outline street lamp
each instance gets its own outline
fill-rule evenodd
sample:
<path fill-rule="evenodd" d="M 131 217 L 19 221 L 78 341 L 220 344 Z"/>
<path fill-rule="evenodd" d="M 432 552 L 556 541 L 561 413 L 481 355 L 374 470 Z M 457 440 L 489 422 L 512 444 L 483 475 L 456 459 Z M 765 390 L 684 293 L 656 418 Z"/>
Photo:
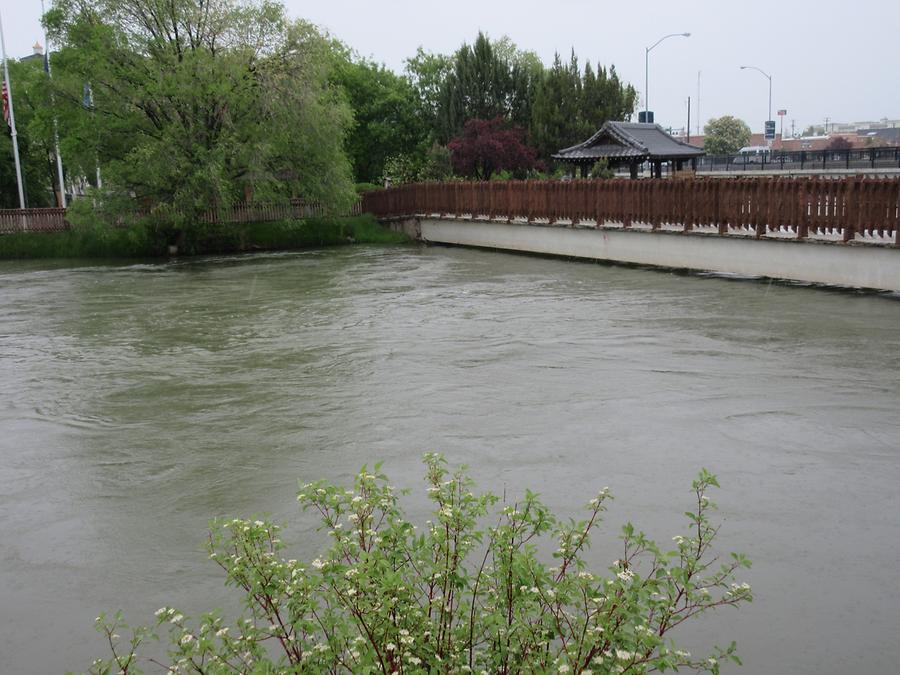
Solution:
<path fill-rule="evenodd" d="M 691 33 L 689 32 L 685 32 L 683 33 L 676 33 L 667 35 L 659 39 L 657 42 L 650 46 L 645 48 L 645 89 L 644 93 L 645 99 L 645 108 L 644 121 L 648 123 L 649 103 L 649 52 L 666 39 L 673 37 L 690 37 Z"/>
<path fill-rule="evenodd" d="M 743 70 L 748 69 L 755 70 L 760 73 L 768 79 L 769 83 L 769 91 L 768 114 L 767 121 L 772 119 L 772 76 L 765 72 L 759 68 L 754 66 L 740 66 L 740 69 Z"/>

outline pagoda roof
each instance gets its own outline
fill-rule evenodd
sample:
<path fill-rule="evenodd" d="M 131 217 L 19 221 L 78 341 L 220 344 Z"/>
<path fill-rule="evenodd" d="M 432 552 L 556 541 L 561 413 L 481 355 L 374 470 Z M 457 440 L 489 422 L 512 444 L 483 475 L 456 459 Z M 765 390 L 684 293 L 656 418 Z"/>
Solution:
<path fill-rule="evenodd" d="M 577 163 L 607 159 L 617 162 L 628 161 L 691 159 L 705 154 L 702 149 L 677 140 L 667 133 L 658 124 L 608 121 L 589 139 L 577 145 L 559 151 L 552 157 L 557 160 Z"/>

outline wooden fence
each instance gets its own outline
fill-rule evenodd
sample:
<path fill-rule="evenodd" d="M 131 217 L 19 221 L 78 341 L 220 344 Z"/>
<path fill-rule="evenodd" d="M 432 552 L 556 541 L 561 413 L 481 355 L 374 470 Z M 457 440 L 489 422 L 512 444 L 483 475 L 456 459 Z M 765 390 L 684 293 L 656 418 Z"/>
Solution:
<path fill-rule="evenodd" d="M 321 204 L 294 200 L 289 203 L 268 204 L 250 203 L 240 203 L 224 208 L 210 210 L 202 214 L 199 219 L 203 223 L 214 224 L 266 222 L 322 216 L 326 213 Z M 25 232 L 56 232 L 70 229 L 70 224 L 65 220 L 66 208 L 36 208 L 34 209 L 0 209 L 0 234 L 7 234 Z M 361 201 L 353 205 L 348 215 L 359 215 L 361 211 Z"/>
<path fill-rule="evenodd" d="M 66 208 L 36 208 L 34 209 L 0 209 L 0 234 L 14 233 L 26 231 L 45 232 L 56 232 L 68 229 L 70 224 L 65 220 Z"/>
<path fill-rule="evenodd" d="M 509 181 L 412 184 L 364 194 L 362 209 L 381 218 L 434 214 L 441 216 L 481 218 L 582 225 L 616 223 L 626 228 L 640 225 L 652 229 L 674 229 L 724 235 L 732 234 L 804 239 L 813 236 L 847 241 L 863 239 L 900 245 L 900 178 L 885 179 L 854 177 L 841 179 L 801 178 L 722 178 L 669 180 Z"/>

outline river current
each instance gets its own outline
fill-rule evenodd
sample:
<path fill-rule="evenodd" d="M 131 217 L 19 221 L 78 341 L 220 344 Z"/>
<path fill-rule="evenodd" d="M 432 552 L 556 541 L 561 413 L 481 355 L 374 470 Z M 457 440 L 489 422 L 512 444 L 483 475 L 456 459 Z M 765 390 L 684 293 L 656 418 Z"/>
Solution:
<path fill-rule="evenodd" d="M 409 509 L 423 519 L 421 454 L 433 450 L 469 467 L 480 486 L 513 494 L 535 489 L 561 515 L 573 515 L 604 485 L 616 496 L 592 556 L 601 570 L 620 555 L 613 535 L 629 519 L 665 543 L 682 529 L 693 476 L 704 466 L 719 476 L 720 551 L 744 550 L 755 563 L 742 578 L 754 585 L 755 603 L 702 622 L 685 636 L 700 646 L 736 639 L 746 667 L 724 669 L 741 673 L 883 673 L 896 671 L 900 617 L 900 301 L 889 297 L 459 249 L 412 247 L 368 247 L 135 264 L 0 262 L 0 673 L 37 674 L 82 670 L 105 651 L 92 621 L 99 612 L 123 609 L 131 623 L 152 623 L 154 609 L 169 604 L 193 613 L 234 604 L 203 550 L 207 523 L 212 517 L 268 515 L 287 522 L 293 557 L 310 559 L 322 551 L 322 537 L 296 507 L 297 479 L 349 481 L 361 466 L 379 461 L 397 486 L 413 488 Z"/>

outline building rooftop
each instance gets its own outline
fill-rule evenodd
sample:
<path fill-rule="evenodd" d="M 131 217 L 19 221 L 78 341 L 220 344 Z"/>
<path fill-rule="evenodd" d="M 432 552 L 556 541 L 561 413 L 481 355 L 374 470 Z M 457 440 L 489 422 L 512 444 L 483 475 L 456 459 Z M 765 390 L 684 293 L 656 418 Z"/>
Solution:
<path fill-rule="evenodd" d="M 705 154 L 702 149 L 677 140 L 666 132 L 658 124 L 607 121 L 596 133 L 583 143 L 559 151 L 552 157 L 558 160 L 577 163 L 593 162 L 604 158 L 619 163 L 626 160 L 632 161 L 657 160 L 681 160 L 695 158 Z"/>

